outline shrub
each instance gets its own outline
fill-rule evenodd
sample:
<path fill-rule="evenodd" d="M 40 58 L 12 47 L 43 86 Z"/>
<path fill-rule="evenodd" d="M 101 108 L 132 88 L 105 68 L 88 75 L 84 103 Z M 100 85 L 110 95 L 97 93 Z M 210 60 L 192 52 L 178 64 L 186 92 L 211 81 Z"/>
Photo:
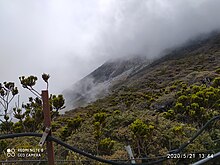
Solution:
<path fill-rule="evenodd" d="M 154 125 L 150 124 L 149 125 L 145 124 L 142 120 L 138 119 L 136 119 L 129 127 L 132 132 L 133 136 L 133 141 L 135 145 L 135 148 L 137 148 L 137 152 L 139 155 L 140 156 L 146 152 L 147 147 L 151 140 L 152 136 L 151 136 L 154 129 Z M 146 139 L 147 137 L 147 141 Z"/>
<path fill-rule="evenodd" d="M 203 103 L 203 98 L 198 96 L 199 95 L 193 94 L 192 93 L 190 100 L 191 104 L 193 101 L 193 103 L 197 103 L 198 105 L 202 105 Z"/>
<path fill-rule="evenodd" d="M 134 121 L 130 126 L 131 131 L 132 131 L 135 136 L 143 136 L 147 135 L 148 131 L 148 127 L 145 123 L 144 124 L 142 120 L 138 119 Z"/>
<path fill-rule="evenodd" d="M 219 87 L 220 85 L 220 77 L 218 77 L 214 79 L 213 82 L 213 87 Z"/>
<path fill-rule="evenodd" d="M 75 130 L 79 128 L 83 120 L 82 118 L 78 116 L 79 117 L 69 120 L 68 119 L 67 127 L 70 128 L 72 129 L 70 130 Z"/>
<path fill-rule="evenodd" d="M 176 117 L 174 116 L 175 114 L 173 109 L 172 109 L 168 110 L 168 111 L 163 113 L 163 116 L 168 119 L 174 119 Z"/>
<path fill-rule="evenodd" d="M 110 155 L 111 154 L 111 150 L 113 149 L 115 142 L 115 141 L 109 138 L 105 138 L 103 139 L 99 142 L 98 146 L 100 153 L 101 154 Z"/>
<path fill-rule="evenodd" d="M 94 114 L 94 116 L 93 116 L 95 120 L 95 122 L 98 122 L 103 123 L 107 117 L 107 114 L 105 112 L 102 112 Z"/>
<path fill-rule="evenodd" d="M 184 111 L 184 107 L 182 103 L 177 102 L 174 108 L 175 108 L 176 112 L 179 113 L 183 113 Z"/>
<path fill-rule="evenodd" d="M 191 106 L 192 109 L 198 112 L 198 111 L 200 108 L 199 104 L 197 103 L 192 103 Z"/>
<path fill-rule="evenodd" d="M 177 102 L 181 103 L 185 106 L 188 105 L 188 97 L 184 95 L 181 95 L 177 100 Z"/>
<path fill-rule="evenodd" d="M 174 126 L 172 129 L 174 133 L 178 135 L 182 135 L 183 133 L 183 126 L 181 125 L 177 126 Z"/>
<path fill-rule="evenodd" d="M 18 123 L 14 123 L 13 126 L 13 130 L 15 133 L 19 133 L 24 131 L 23 128 L 22 123 L 20 122 L 16 122 Z"/>

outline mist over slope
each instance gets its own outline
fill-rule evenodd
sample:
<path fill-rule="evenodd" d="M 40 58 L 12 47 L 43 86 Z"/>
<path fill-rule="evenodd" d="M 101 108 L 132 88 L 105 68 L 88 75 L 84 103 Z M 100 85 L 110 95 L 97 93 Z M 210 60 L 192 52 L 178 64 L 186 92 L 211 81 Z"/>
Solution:
<path fill-rule="evenodd" d="M 67 89 L 63 92 L 67 100 L 67 106 L 70 108 L 75 108 L 79 106 L 83 106 L 90 102 L 94 101 L 107 95 L 111 92 L 110 88 L 121 81 L 125 79 L 131 74 L 135 73 L 143 67 L 147 66 L 150 62 L 146 57 L 136 56 L 138 57 L 113 59 L 106 62 L 88 75 L 73 85 L 71 88 Z"/>
<path fill-rule="evenodd" d="M 179 59 L 186 57 L 188 52 L 199 51 L 203 51 L 203 53 L 207 52 L 210 49 L 206 49 L 206 45 L 212 45 L 212 43 L 214 47 L 215 38 L 218 38 L 219 34 L 218 30 L 213 32 L 201 35 L 198 36 L 189 40 L 182 45 L 175 48 L 165 50 L 161 56 L 161 57 L 151 60 L 146 57 L 142 56 L 138 56 L 130 58 L 123 58 L 110 60 L 105 63 L 92 72 L 88 75 L 76 83 L 70 88 L 65 90 L 64 94 L 67 100 L 67 107 L 71 108 L 75 108 L 80 106 L 84 106 L 91 102 L 101 98 L 112 93 L 112 91 L 116 90 L 121 88 L 121 86 L 126 86 L 136 81 L 141 82 L 143 76 L 147 75 L 151 77 L 148 73 L 150 71 L 147 69 L 152 69 L 155 65 L 159 65 L 163 62 L 168 60 L 172 60 Z"/>

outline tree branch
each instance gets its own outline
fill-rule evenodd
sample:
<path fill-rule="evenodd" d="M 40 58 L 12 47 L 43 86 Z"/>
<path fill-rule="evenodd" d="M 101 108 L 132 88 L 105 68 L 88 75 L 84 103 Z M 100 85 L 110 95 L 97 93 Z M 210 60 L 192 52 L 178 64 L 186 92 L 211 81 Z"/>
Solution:
<path fill-rule="evenodd" d="M 32 90 L 41 97 L 41 94 L 33 88 L 31 86 L 31 90 Z"/>

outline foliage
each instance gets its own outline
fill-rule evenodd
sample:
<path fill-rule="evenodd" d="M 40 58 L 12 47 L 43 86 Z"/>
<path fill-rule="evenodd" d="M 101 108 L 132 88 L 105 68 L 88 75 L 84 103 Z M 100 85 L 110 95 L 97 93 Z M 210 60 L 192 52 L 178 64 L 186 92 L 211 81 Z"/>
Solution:
<path fill-rule="evenodd" d="M 135 147 L 136 148 L 137 148 L 138 155 L 141 156 L 144 154 L 145 156 L 147 153 L 146 149 L 147 151 L 146 145 L 147 147 L 146 143 L 148 143 L 154 129 L 155 128 L 154 125 L 150 124 L 145 124 L 142 120 L 138 119 L 136 119 L 129 127 L 132 132 L 133 139 Z M 146 141 L 148 138 L 148 142 Z"/>
<path fill-rule="evenodd" d="M 112 150 L 115 143 L 115 141 L 109 138 L 105 138 L 101 140 L 100 141 L 98 145 L 98 149 L 99 147 L 100 154 L 104 155 L 108 155 L 111 154 L 111 150 Z"/>
<path fill-rule="evenodd" d="M 36 97 L 35 98 L 31 97 L 29 97 L 29 102 L 25 104 L 24 102 L 20 108 L 19 106 L 19 102 L 13 109 L 13 117 L 18 120 L 17 122 L 13 122 L 9 121 L 9 117 L 8 113 L 9 105 L 13 99 L 15 95 L 19 94 L 18 93 L 18 90 L 14 83 L 10 82 L 4 82 L 2 86 L 2 84 L 0 84 L 0 92 L 1 96 L 0 98 L 0 102 L 4 110 L 4 122 L 3 120 L 0 126 L 1 131 L 6 132 L 34 132 L 43 128 L 42 124 L 43 122 L 42 102 L 41 98 L 41 94 L 36 90 L 34 88 L 38 79 L 36 76 L 28 76 L 30 77 L 21 76 L 19 78 L 23 88 L 25 88 L 32 92 Z M 59 116 L 59 111 L 64 108 L 64 105 L 65 101 L 62 95 L 51 95 L 50 99 L 51 111 L 52 119 L 58 116 Z M 47 88 L 48 86 L 48 80 L 50 76 L 46 74 L 41 75 L 43 79 L 47 84 Z"/>
<path fill-rule="evenodd" d="M 99 139 L 103 133 L 103 128 L 104 128 L 106 123 L 106 119 L 108 115 L 104 112 L 101 112 L 97 113 L 93 115 L 94 119 L 93 123 L 94 127 L 94 131 L 95 129 L 94 133 L 96 138 Z"/>
<path fill-rule="evenodd" d="M 50 98 L 50 103 L 52 111 L 51 110 L 51 115 L 52 119 L 55 117 L 59 116 L 59 110 L 61 110 L 65 108 L 64 103 L 65 105 L 65 100 L 63 96 L 64 95 L 57 95 L 59 96 L 53 95 L 51 95 Z"/>
<path fill-rule="evenodd" d="M 25 76 L 20 76 L 22 77 L 19 77 L 20 82 L 24 88 L 33 88 L 33 86 L 37 83 L 35 82 L 39 79 L 35 76 L 30 76 L 26 78 Z"/>
<path fill-rule="evenodd" d="M 178 117 L 179 121 L 188 123 L 197 122 L 202 125 L 204 123 L 209 119 L 214 116 L 220 113 L 218 112 L 220 97 L 220 89 L 216 87 L 213 87 L 215 83 L 216 79 L 214 79 L 213 82 L 213 86 L 200 85 L 200 86 L 196 85 L 192 85 L 186 88 L 185 90 L 181 89 L 178 93 L 175 105 L 172 110 L 165 112 L 164 115 L 166 118 L 173 119 Z"/>
<path fill-rule="evenodd" d="M 220 86 L 220 77 L 216 77 L 213 81 L 213 87 L 217 87 L 216 88 Z"/>
<path fill-rule="evenodd" d="M 78 117 L 71 119 L 69 119 L 65 122 L 67 122 L 66 126 L 64 126 L 60 135 L 60 136 L 62 140 L 66 140 L 72 133 L 72 132 L 77 130 L 81 125 L 81 124 L 83 121 L 83 119 L 82 118 L 78 116 Z"/>
<path fill-rule="evenodd" d="M 13 99 L 18 93 L 18 89 L 13 82 L 5 82 L 3 83 L 4 84 L 0 83 L 0 107 L 3 109 L 0 109 L 0 117 L 3 116 L 4 120 L 3 122 L 0 118 L 0 122 L 1 120 L 0 127 L 1 131 L 8 133 L 11 132 L 12 122 L 8 120 L 10 119 L 9 114 L 9 106 Z"/>

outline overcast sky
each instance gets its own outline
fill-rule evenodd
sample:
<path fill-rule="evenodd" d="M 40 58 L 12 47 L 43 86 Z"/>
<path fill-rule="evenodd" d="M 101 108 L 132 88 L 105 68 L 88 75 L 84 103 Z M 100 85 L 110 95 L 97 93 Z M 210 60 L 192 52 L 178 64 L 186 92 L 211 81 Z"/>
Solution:
<path fill-rule="evenodd" d="M 220 27 L 220 22 L 219 20 L 220 12 L 219 8 L 220 4 L 220 0 L 0 0 L 0 62 L 1 66 L 0 73 L 0 82 L 6 81 L 15 81 L 19 87 L 18 80 L 18 76 L 31 74 L 39 76 L 44 72 L 48 73 L 52 76 L 50 80 L 51 93 L 59 93 L 89 73 L 104 62 L 110 58 L 134 55 L 145 55 L 149 57 L 155 57 L 163 49 L 183 43 L 188 39 L 201 33 L 209 32 Z M 39 88 L 43 88 L 40 84 Z"/>

